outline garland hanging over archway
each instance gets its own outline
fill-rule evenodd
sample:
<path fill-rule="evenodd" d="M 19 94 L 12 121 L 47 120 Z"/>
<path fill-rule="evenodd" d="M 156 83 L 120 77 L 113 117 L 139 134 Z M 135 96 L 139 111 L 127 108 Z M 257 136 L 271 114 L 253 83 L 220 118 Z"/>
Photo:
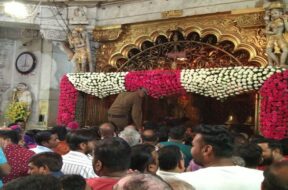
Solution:
<path fill-rule="evenodd" d="M 288 103 L 288 71 L 282 68 L 274 67 L 259 68 L 257 67 L 227 67 L 225 68 L 197 69 L 187 70 L 156 70 L 138 71 L 124 72 L 102 73 L 70 73 L 63 77 L 60 86 L 60 95 L 58 113 L 58 124 L 67 124 L 75 119 L 75 110 L 78 92 L 76 91 L 80 91 L 102 98 L 111 95 L 126 91 L 134 91 L 140 87 L 144 87 L 148 90 L 148 94 L 155 98 L 175 94 L 182 94 L 187 92 L 191 92 L 208 97 L 212 97 L 220 100 L 224 100 L 229 97 L 248 92 L 260 90 L 262 98 L 261 103 L 260 121 L 261 125 L 261 131 L 265 137 L 280 139 L 288 136 L 287 132 L 288 124 L 287 120 L 288 116 L 288 111 L 287 107 Z"/>

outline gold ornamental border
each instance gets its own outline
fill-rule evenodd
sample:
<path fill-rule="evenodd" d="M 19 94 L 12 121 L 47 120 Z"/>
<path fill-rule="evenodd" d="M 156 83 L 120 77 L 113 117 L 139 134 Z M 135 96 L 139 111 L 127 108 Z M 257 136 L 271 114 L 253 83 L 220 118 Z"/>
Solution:
<path fill-rule="evenodd" d="M 212 34 L 217 37 L 217 43 L 225 41 L 231 41 L 235 46 L 234 51 L 245 50 L 249 52 L 250 56 L 249 61 L 257 62 L 262 66 L 267 66 L 267 58 L 265 54 L 266 38 L 263 31 L 265 25 L 263 20 L 264 12 L 247 13 L 239 14 L 234 14 L 230 12 L 225 13 L 221 13 L 213 14 L 170 19 L 124 25 L 113 27 L 98 27 L 94 29 L 93 34 L 94 38 L 101 43 L 101 45 L 96 54 L 97 60 L 97 70 L 101 70 L 108 65 L 116 66 L 115 65 L 118 59 L 128 59 L 128 53 L 131 49 L 136 48 L 140 50 L 141 45 L 145 41 L 155 42 L 156 38 L 160 35 L 166 36 L 169 39 L 172 30 L 180 30 L 184 37 L 185 37 L 192 32 L 198 33 L 201 38 Z"/>

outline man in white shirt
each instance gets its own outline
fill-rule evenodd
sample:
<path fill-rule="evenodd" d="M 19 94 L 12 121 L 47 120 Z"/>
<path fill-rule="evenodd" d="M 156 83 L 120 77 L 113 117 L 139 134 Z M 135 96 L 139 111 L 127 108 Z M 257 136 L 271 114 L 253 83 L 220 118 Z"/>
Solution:
<path fill-rule="evenodd" d="M 94 148 L 96 139 L 95 138 L 92 132 L 88 129 L 80 129 L 74 132 L 68 133 L 67 138 L 67 142 L 70 148 L 70 150 L 67 154 L 62 156 L 63 160 L 63 165 L 61 171 L 65 174 L 76 174 L 80 175 L 85 178 L 88 178 L 97 177 L 97 176 L 94 172 L 92 164 L 92 159 L 90 155 L 89 157 L 89 153 L 91 153 Z"/>
<path fill-rule="evenodd" d="M 45 130 L 47 131 L 42 131 L 38 132 L 35 136 L 35 140 L 37 144 L 37 146 L 35 148 L 29 149 L 35 152 L 36 154 L 44 152 L 53 152 L 52 149 L 56 147 L 59 143 L 60 142 L 56 133 L 54 134 L 50 132 L 52 131 Z"/>
<path fill-rule="evenodd" d="M 200 165 L 205 168 L 198 170 L 194 172 L 188 172 L 177 175 L 178 178 L 189 183 L 194 186 L 198 190 L 241 190 L 257 190 L 261 189 L 261 183 L 263 180 L 263 172 L 254 169 L 250 169 L 238 166 L 235 166 L 232 159 L 234 146 L 232 137 L 228 130 L 223 126 L 215 126 L 202 125 L 198 129 L 194 138 L 192 142 L 192 147 L 191 152 L 193 156 L 195 163 Z"/>
<path fill-rule="evenodd" d="M 184 172 L 185 170 L 184 156 L 179 147 L 174 145 L 169 145 L 159 149 L 158 153 L 159 167 L 160 169 L 155 173 L 163 179 L 165 180 L 168 178 L 174 178 L 176 174 L 178 174 Z"/>

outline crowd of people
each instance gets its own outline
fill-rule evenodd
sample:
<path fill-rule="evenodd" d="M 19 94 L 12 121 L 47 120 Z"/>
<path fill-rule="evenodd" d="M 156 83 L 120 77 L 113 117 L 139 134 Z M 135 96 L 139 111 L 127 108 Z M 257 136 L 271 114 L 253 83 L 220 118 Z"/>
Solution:
<path fill-rule="evenodd" d="M 0 172 L 3 190 L 32 190 L 36 189 L 47 190 L 146 190 L 209 190 L 283 190 L 288 189 L 288 181 L 287 138 L 280 141 L 268 139 L 258 135 L 251 135 L 230 130 L 227 126 L 213 125 L 205 125 L 193 126 L 188 122 L 180 120 L 168 120 L 159 124 L 151 122 L 145 122 L 141 130 L 133 125 L 128 125 L 119 132 L 113 123 L 104 123 L 97 127 L 80 128 L 75 122 L 67 126 L 56 126 L 47 131 L 33 130 L 24 131 L 20 125 L 14 124 L 0 130 Z"/>

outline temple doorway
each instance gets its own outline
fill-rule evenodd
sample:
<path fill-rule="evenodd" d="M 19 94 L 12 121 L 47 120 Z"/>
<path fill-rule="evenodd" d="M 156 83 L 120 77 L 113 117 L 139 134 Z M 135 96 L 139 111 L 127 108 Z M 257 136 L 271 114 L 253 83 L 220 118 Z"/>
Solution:
<path fill-rule="evenodd" d="M 224 101 L 221 101 L 195 94 L 189 93 L 186 96 L 180 95 L 169 96 L 158 99 L 150 97 L 146 97 L 143 102 L 143 121 L 151 121 L 160 123 L 166 119 L 185 119 L 196 125 L 201 123 L 217 125 L 226 125 L 229 127 L 236 127 L 240 130 L 244 130 L 248 133 L 252 133 L 255 129 L 255 117 L 256 97 L 255 93 L 244 94 L 229 98 Z M 81 118 L 77 119 L 85 126 L 95 126 L 107 121 L 107 111 L 116 97 L 116 95 L 107 97 L 102 99 L 89 95 L 85 95 L 84 111 L 80 112 Z"/>

